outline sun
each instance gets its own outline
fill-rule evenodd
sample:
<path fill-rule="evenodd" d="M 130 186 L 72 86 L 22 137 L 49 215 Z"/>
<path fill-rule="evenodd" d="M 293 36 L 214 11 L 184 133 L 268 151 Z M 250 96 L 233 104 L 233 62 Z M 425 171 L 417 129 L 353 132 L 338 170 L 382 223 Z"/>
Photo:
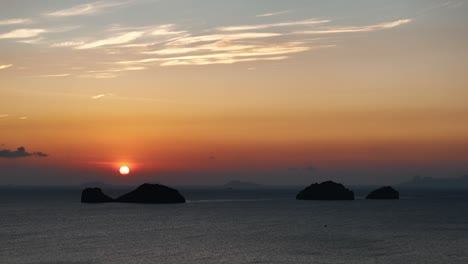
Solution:
<path fill-rule="evenodd" d="M 120 167 L 119 171 L 121 175 L 128 175 L 130 172 L 130 170 L 128 166 L 124 166 Z"/>

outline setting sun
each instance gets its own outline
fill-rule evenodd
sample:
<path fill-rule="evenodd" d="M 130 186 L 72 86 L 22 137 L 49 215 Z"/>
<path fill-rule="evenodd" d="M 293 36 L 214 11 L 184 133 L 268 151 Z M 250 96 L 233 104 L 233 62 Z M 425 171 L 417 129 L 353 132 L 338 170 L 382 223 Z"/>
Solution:
<path fill-rule="evenodd" d="M 130 171 L 129 167 L 125 166 L 121 166 L 119 170 L 121 175 L 128 175 Z"/>

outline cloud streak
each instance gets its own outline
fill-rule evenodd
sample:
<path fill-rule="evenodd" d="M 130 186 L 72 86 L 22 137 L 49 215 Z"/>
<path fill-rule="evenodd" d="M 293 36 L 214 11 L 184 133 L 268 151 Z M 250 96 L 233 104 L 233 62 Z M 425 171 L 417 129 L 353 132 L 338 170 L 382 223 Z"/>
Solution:
<path fill-rule="evenodd" d="M 292 42 L 279 45 L 230 45 L 225 43 L 221 46 L 217 47 L 216 43 L 213 45 L 204 45 L 190 49 L 182 48 L 178 53 L 177 49 L 171 48 L 166 54 L 186 53 L 195 52 L 206 50 L 214 51 L 216 53 L 202 54 L 198 54 L 182 56 L 162 57 L 157 57 L 131 61 L 121 61 L 117 63 L 126 65 L 130 64 L 157 63 L 159 62 L 161 66 L 190 65 L 226 64 L 230 64 L 238 62 L 243 62 L 261 60 L 281 60 L 289 58 L 283 55 L 302 52 L 311 49 L 300 42 Z"/>
<path fill-rule="evenodd" d="M 51 44 L 51 47 L 60 47 L 58 48 L 65 47 L 71 47 L 83 45 L 86 44 L 82 41 L 67 41 L 65 42 L 60 42 Z"/>
<path fill-rule="evenodd" d="M 369 32 L 387 29 L 393 28 L 412 22 L 412 19 L 403 19 L 395 21 L 383 23 L 374 25 L 362 26 L 349 26 L 333 27 L 329 27 L 321 29 L 295 32 L 295 33 L 300 34 L 327 34 L 348 33 Z"/>
<path fill-rule="evenodd" d="M 0 158 L 12 159 L 19 158 L 30 157 L 34 156 L 39 157 L 48 157 L 48 154 L 41 152 L 33 152 L 31 153 L 26 151 L 24 147 L 19 147 L 14 151 L 6 149 L 2 150 L 0 150 Z"/>
<path fill-rule="evenodd" d="M 9 68 L 13 66 L 13 64 L 7 64 L 3 65 L 0 65 L 0 70 Z"/>
<path fill-rule="evenodd" d="M 71 75 L 72 74 L 65 73 L 63 74 L 58 74 L 42 75 L 35 76 L 33 77 L 44 78 L 53 78 L 66 77 Z"/>
<path fill-rule="evenodd" d="M 97 94 L 99 95 L 92 96 L 91 99 L 96 100 L 106 97 L 113 96 L 113 94 Z"/>
<path fill-rule="evenodd" d="M 131 42 L 141 37 L 145 32 L 141 31 L 134 31 L 132 32 L 128 32 L 112 37 L 96 41 L 82 45 L 76 47 L 76 49 L 90 49 L 104 46 L 111 45 L 123 44 Z"/>
<path fill-rule="evenodd" d="M 16 18 L 18 19 L 14 19 L 0 20 L 0 26 L 12 25 L 25 24 L 29 24 L 33 22 L 31 19 L 24 19 Z"/>
<path fill-rule="evenodd" d="M 266 13 L 256 15 L 256 17 L 268 17 L 280 15 L 284 14 L 291 13 L 291 10 L 286 10 L 284 11 L 280 11 L 276 12 Z"/>
<path fill-rule="evenodd" d="M 43 29 L 16 29 L 9 32 L 2 34 L 0 34 L 0 39 L 16 39 L 27 38 L 31 38 L 39 36 L 39 35 L 47 32 L 47 30 Z"/>
<path fill-rule="evenodd" d="M 236 31 L 257 30 L 270 28 L 281 27 L 303 26 L 321 24 L 330 22 L 330 20 L 321 20 L 309 19 L 311 20 L 293 21 L 277 23 L 263 24 L 253 25 L 249 25 L 231 26 L 218 28 L 218 30 L 223 31 Z"/>
<path fill-rule="evenodd" d="M 52 12 L 45 14 L 46 16 L 53 17 L 64 17 L 81 16 L 85 16 L 98 14 L 103 12 L 108 9 L 125 5 L 132 1 L 117 2 L 109 1 L 98 1 L 96 2 L 78 5 L 73 7 Z"/>

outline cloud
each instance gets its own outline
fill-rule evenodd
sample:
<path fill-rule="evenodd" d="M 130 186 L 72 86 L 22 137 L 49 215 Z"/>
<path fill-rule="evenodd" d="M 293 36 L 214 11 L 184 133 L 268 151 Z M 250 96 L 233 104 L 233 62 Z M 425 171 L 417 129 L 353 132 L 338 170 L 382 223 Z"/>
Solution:
<path fill-rule="evenodd" d="M 22 40 L 16 41 L 20 43 L 31 44 L 36 44 L 42 41 L 45 38 L 40 37 L 39 38 L 31 39 Z"/>
<path fill-rule="evenodd" d="M 300 31 L 294 33 L 301 34 L 328 34 L 345 33 L 368 32 L 387 29 L 393 28 L 402 25 L 412 22 L 412 19 L 403 19 L 395 21 L 383 23 L 374 25 L 362 26 L 347 26 L 329 27 L 321 29 L 316 30 Z"/>
<path fill-rule="evenodd" d="M 157 29 L 152 30 L 151 35 L 156 36 L 161 36 L 174 35 L 178 35 L 183 34 L 188 32 L 184 31 L 176 31 L 174 30 L 175 26 L 174 24 L 167 24 L 165 25 L 161 25 L 156 28 Z"/>
<path fill-rule="evenodd" d="M 25 24 L 29 24 L 33 22 L 32 21 L 31 19 L 22 19 L 16 18 L 18 19 L 14 19 L 0 20 L 0 26 L 11 25 Z"/>
<path fill-rule="evenodd" d="M 286 11 L 281 11 L 268 13 L 260 14 L 256 15 L 256 17 L 268 17 L 280 15 L 284 14 L 291 13 L 291 10 L 284 10 Z"/>
<path fill-rule="evenodd" d="M 60 33 L 70 31 L 78 28 L 81 26 L 68 26 L 64 27 L 50 29 L 30 28 L 16 29 L 11 31 L 3 34 L 0 34 L 0 39 L 24 39 L 37 37 L 45 33 Z M 21 42 L 28 43 L 35 43 L 41 40 L 41 38 L 34 40 L 27 40 Z"/>
<path fill-rule="evenodd" d="M 39 36 L 39 35 L 47 32 L 47 30 L 43 29 L 18 29 L 2 34 L 0 34 L 0 39 L 10 39 L 27 38 L 31 38 Z"/>
<path fill-rule="evenodd" d="M 14 65 L 12 64 L 8 64 L 4 65 L 0 65 L 0 70 L 12 67 Z"/>
<path fill-rule="evenodd" d="M 100 99 L 106 97 L 110 97 L 114 96 L 114 94 L 108 93 L 106 94 L 100 94 L 90 97 L 95 100 Z"/>
<path fill-rule="evenodd" d="M 46 154 L 42 152 L 33 152 L 31 153 L 26 151 L 24 147 L 20 147 L 16 149 L 18 150 L 13 151 L 5 149 L 4 150 L 0 150 L 0 158 L 5 158 L 10 159 L 28 157 L 34 156 L 39 157 L 48 157 L 48 154 Z"/>
<path fill-rule="evenodd" d="M 244 33 L 228 34 L 214 34 L 206 35 L 192 36 L 182 37 L 175 40 L 169 44 L 176 44 L 180 45 L 189 44 L 200 42 L 228 41 L 244 40 L 251 39 L 269 38 L 274 37 L 283 36 L 279 33 L 269 33 L 249 32 Z"/>
<path fill-rule="evenodd" d="M 182 61 L 190 62 L 194 62 L 199 61 L 201 62 L 209 60 L 216 60 L 233 59 L 237 57 L 249 56 L 253 56 L 252 55 L 242 54 L 232 54 L 216 53 L 214 54 L 199 55 L 183 56 L 178 57 L 158 58 L 149 58 L 140 60 L 130 61 L 121 61 L 116 63 L 121 64 L 139 64 L 143 63 L 164 62 L 163 65 L 172 65 L 171 63 L 167 63 L 167 61 L 171 61 L 184 62 Z M 179 63 L 182 64 L 184 63 Z"/>
<path fill-rule="evenodd" d="M 0 118 L 5 118 L 9 116 L 8 114 L 0 114 Z"/>
<path fill-rule="evenodd" d="M 240 58 L 232 57 L 224 56 L 226 57 L 212 58 L 206 58 L 184 59 L 178 59 L 165 62 L 160 65 L 163 66 L 169 66 L 192 65 L 202 65 L 223 64 L 232 64 L 241 62 L 262 61 L 271 61 L 284 60 L 288 58 L 287 56 L 268 57 L 248 58 Z"/>
<path fill-rule="evenodd" d="M 53 17 L 61 17 L 80 16 L 93 15 L 98 14 L 110 8 L 122 6 L 127 4 L 132 1 L 116 2 L 118 1 L 98 1 L 96 2 L 78 5 L 70 8 L 56 11 L 45 14 L 46 16 Z"/>
<path fill-rule="evenodd" d="M 72 74 L 65 73 L 63 74 L 58 74 L 42 75 L 35 76 L 33 77 L 45 78 L 49 78 L 64 77 L 70 76 Z"/>
<path fill-rule="evenodd" d="M 106 94 L 100 94 L 98 95 L 93 96 L 90 98 L 97 100 L 95 99 L 99 99 L 102 98 L 106 96 Z"/>
<path fill-rule="evenodd" d="M 104 72 L 101 72 L 97 73 L 92 73 L 80 75 L 78 77 L 82 78 L 86 78 L 103 79 L 109 79 L 118 77 L 118 75 L 114 73 Z"/>
<path fill-rule="evenodd" d="M 92 42 L 87 44 L 81 45 L 76 47 L 76 49 L 90 49 L 99 47 L 103 46 L 121 44 L 127 43 L 135 40 L 141 37 L 145 32 L 141 31 L 135 31 L 133 32 L 127 32 L 120 35 Z"/>
<path fill-rule="evenodd" d="M 313 25 L 327 23 L 331 21 L 329 20 L 322 20 L 308 19 L 310 20 L 295 21 L 276 23 L 265 24 L 251 25 L 230 26 L 226 27 L 222 27 L 218 28 L 218 30 L 223 31 L 238 31 L 255 30 L 271 28 L 278 27 L 285 27 L 298 26 Z"/>
<path fill-rule="evenodd" d="M 167 55 L 173 55 L 169 57 L 157 57 L 131 61 L 121 61 L 117 64 L 139 64 L 160 62 L 162 66 L 189 65 L 227 64 L 260 60 L 281 60 L 289 58 L 283 55 L 302 52 L 312 49 L 301 42 L 290 42 L 278 44 L 259 44 L 255 45 L 245 44 L 238 44 L 230 42 L 216 42 L 209 44 L 203 44 L 198 46 L 186 47 L 169 47 L 169 48 L 151 52 L 162 56 Z M 203 53 L 201 54 L 194 54 L 182 56 L 172 56 L 176 54 L 183 54 L 185 53 Z"/>
<path fill-rule="evenodd" d="M 63 42 L 55 43 L 51 44 L 51 47 L 70 47 L 84 45 L 84 42 L 82 41 L 65 41 L 67 42 Z"/>

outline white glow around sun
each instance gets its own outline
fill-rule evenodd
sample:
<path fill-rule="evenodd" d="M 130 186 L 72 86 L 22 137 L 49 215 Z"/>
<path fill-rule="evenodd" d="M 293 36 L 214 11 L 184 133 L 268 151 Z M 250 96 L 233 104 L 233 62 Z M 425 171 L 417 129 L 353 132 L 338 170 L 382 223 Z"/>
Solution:
<path fill-rule="evenodd" d="M 130 170 L 129 167 L 125 166 L 120 167 L 120 171 L 119 169 L 121 175 L 125 175 L 129 174 Z"/>

